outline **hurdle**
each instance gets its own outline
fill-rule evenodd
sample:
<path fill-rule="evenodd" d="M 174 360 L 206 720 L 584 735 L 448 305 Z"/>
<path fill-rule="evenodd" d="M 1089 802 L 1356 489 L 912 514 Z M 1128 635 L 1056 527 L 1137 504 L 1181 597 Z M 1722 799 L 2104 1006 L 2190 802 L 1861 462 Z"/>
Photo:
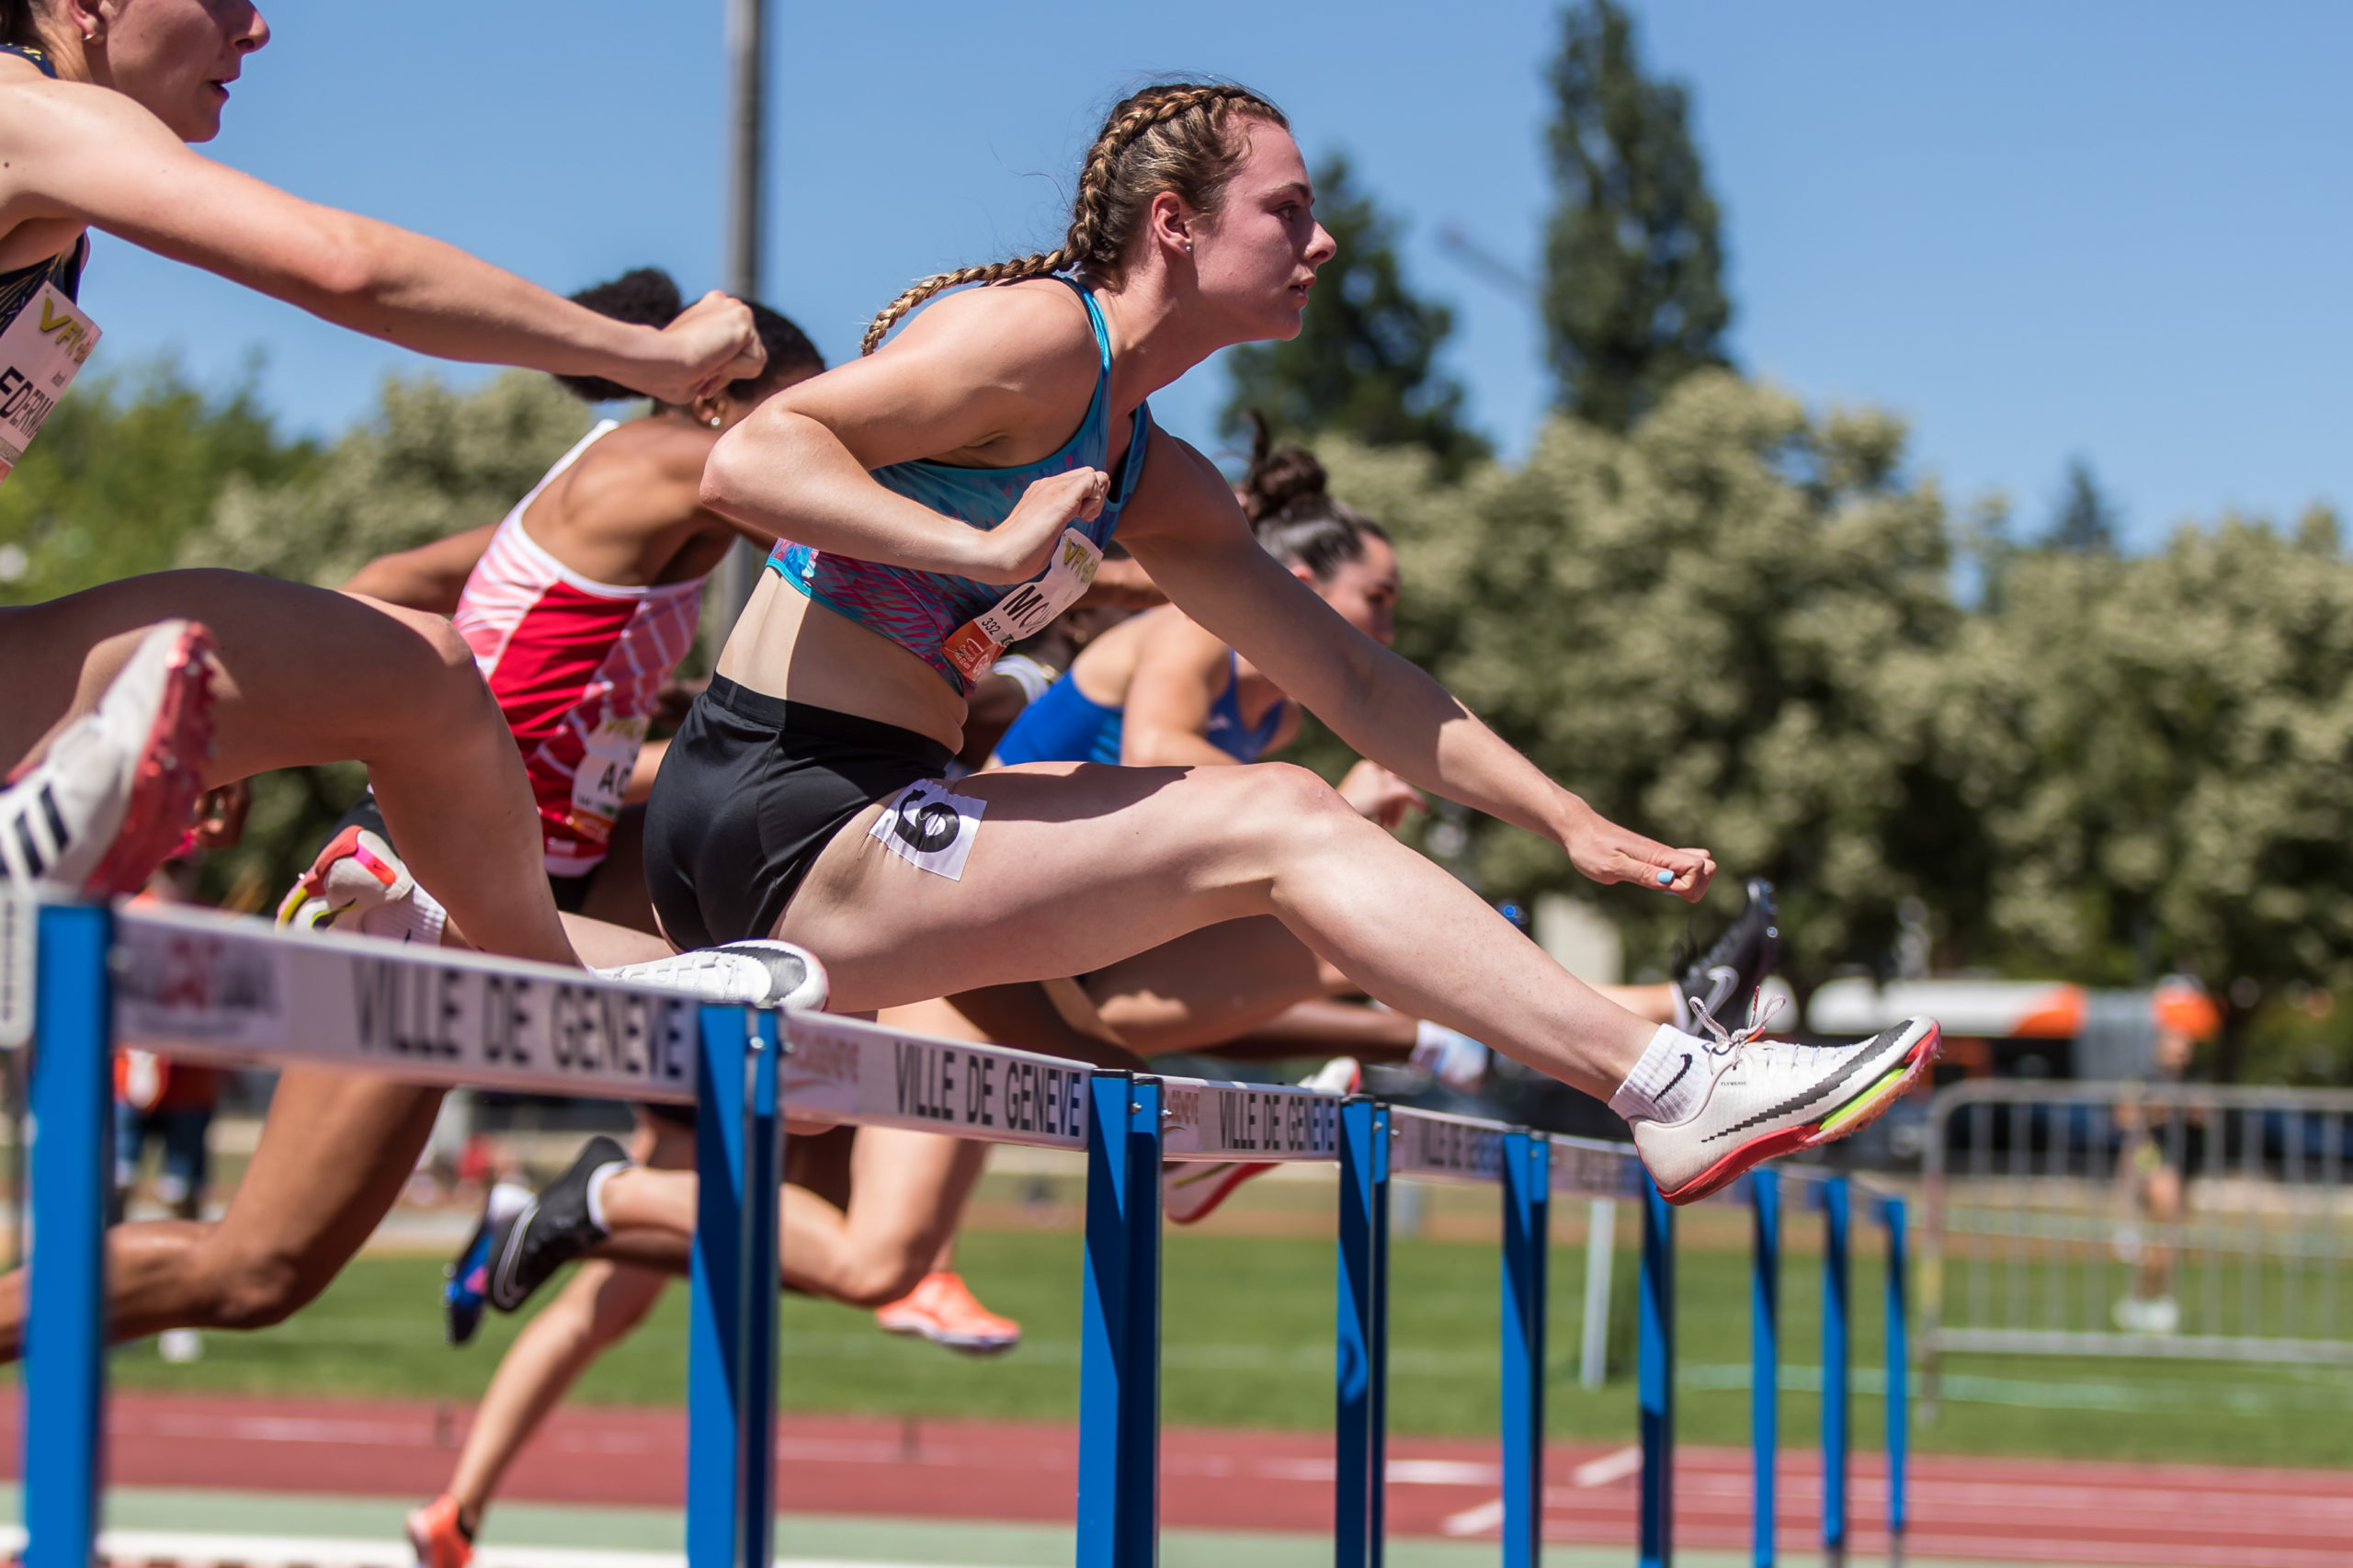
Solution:
<path fill-rule="evenodd" d="M 686 1550 L 690 1568 L 768 1568 L 774 1552 L 777 1353 L 777 1212 L 785 1114 L 1081 1152 L 1086 1160 L 1076 1548 L 1078 1568 L 1150 1568 L 1157 1561 L 1161 1171 L 1164 1161 L 1321 1162 L 1339 1167 L 1335 1385 L 1335 1568 L 1379 1568 L 1384 1553 L 1390 1184 L 1400 1177 L 1494 1186 L 1500 1201 L 1503 1568 L 1537 1568 L 1542 1544 L 1550 1209 L 1553 1192 L 1642 1204 L 1639 1562 L 1665 1568 L 1674 1551 L 1674 1218 L 1629 1147 L 1291 1086 L 1125 1074 L 1015 1050 L 914 1035 L 831 1015 L 716 1006 L 557 967 L 272 926 L 208 911 L 17 903 L 0 917 L 0 1040 L 31 1005 L 34 1233 L 28 1311 L 23 1487 L 28 1568 L 89 1568 L 96 1551 L 104 1452 L 104 1197 L 110 1176 L 111 1050 L 130 1045 L 219 1065 L 321 1064 L 425 1083 L 695 1105 L 701 1199 L 690 1267 Z M 1754 1212 L 1755 1562 L 1773 1562 L 1780 1184 L 1801 1180 L 1824 1213 L 1824 1550 L 1846 1558 L 1848 1347 L 1846 1267 L 1850 1178 L 1805 1167 L 1760 1172 L 1711 1201 L 1750 1203 Z M 1887 1238 L 1889 1528 L 1899 1557 L 1904 1520 L 1904 1205 L 1878 1197 Z"/>

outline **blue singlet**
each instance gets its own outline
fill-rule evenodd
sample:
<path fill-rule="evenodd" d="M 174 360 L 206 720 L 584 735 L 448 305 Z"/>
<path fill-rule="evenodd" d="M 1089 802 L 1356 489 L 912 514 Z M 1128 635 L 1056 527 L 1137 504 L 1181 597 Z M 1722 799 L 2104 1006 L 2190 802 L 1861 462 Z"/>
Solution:
<path fill-rule="evenodd" d="M 1123 731 L 1123 710 L 1100 705 L 1082 693 L 1068 672 L 1020 714 L 997 744 L 995 756 L 1005 764 L 1053 760 L 1120 764 Z M 1256 761 L 1273 741 L 1291 706 L 1287 699 L 1276 700 L 1255 725 L 1245 723 L 1240 709 L 1238 657 L 1229 649 L 1229 680 L 1212 704 L 1203 738 L 1244 764 Z"/>

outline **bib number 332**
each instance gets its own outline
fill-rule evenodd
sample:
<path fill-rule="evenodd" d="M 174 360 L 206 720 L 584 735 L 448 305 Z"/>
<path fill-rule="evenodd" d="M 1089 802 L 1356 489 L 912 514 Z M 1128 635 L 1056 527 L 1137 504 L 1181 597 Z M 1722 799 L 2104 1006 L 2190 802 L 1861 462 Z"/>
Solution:
<path fill-rule="evenodd" d="M 95 324 L 53 285 L 44 283 L 0 336 L 0 480 L 8 475 L 94 347 L 100 335 Z"/>
<path fill-rule="evenodd" d="M 1079 599 L 1093 582 L 1103 560 L 1102 551 L 1076 529 L 1063 530 L 1047 571 L 1041 577 L 1017 586 L 992 608 L 958 629 L 943 642 L 943 653 L 969 685 L 978 681 L 1008 646 L 1035 634 Z"/>

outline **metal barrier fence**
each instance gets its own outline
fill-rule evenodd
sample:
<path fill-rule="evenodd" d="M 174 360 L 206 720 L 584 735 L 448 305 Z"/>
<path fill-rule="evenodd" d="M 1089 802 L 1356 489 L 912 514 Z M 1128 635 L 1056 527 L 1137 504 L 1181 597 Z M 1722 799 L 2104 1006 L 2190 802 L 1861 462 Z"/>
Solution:
<path fill-rule="evenodd" d="M 701 1197 L 691 1263 L 686 1546 L 691 1568 L 767 1568 L 774 1547 L 777 1218 L 784 1106 L 840 1119 L 1087 1153 L 1076 1552 L 1079 1568 L 1150 1568 L 1157 1558 L 1160 1175 L 1163 1160 L 1325 1161 L 1338 1164 L 1335 1555 L 1336 1568 L 1377 1568 L 1383 1555 L 1390 1193 L 1397 1176 L 1494 1184 L 1501 1194 L 1503 1564 L 1536 1568 L 1541 1543 L 1550 1200 L 1554 1192 L 1640 1202 L 1640 1562 L 1672 1562 L 1675 1358 L 1674 1214 L 1627 1148 L 1287 1086 L 1133 1075 L 1005 1049 L 908 1035 L 844 1017 L 706 1006 L 543 965 L 305 933 L 194 911 L 51 905 L 39 909 L 33 973 L 34 1244 L 28 1296 L 23 1470 L 28 1568 L 91 1568 L 103 1471 L 104 1240 L 112 1049 L 130 1044 L 216 1063 L 312 1062 L 426 1082 L 696 1104 Z M 1824 1551 L 1842 1562 L 1848 1540 L 1849 1187 L 1845 1177 L 1796 1170 L 1824 1214 Z M 1782 1176 L 1768 1169 L 1724 1196 L 1753 1207 L 1754 1562 L 1773 1563 Z M 1900 1556 L 1904 1495 L 1904 1205 L 1876 1199 L 1886 1233 L 1890 1540 Z M 21 1006 L 28 971 L 0 957 L 0 1013 Z"/>
<path fill-rule="evenodd" d="M 2353 1362 L 2353 1093 L 2165 1085 L 1972 1081 L 1939 1090 L 1928 1106 L 1921 1281 L 1924 1396 L 1933 1400 L 1940 1357 L 1953 1351 L 2221 1358 L 2290 1362 Z"/>

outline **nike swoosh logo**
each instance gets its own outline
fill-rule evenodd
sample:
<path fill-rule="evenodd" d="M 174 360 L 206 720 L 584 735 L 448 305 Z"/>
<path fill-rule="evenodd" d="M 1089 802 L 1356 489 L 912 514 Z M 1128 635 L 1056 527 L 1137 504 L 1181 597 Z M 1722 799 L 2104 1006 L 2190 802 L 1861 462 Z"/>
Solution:
<path fill-rule="evenodd" d="M 1867 1065 L 1880 1062 L 1883 1051 L 1867 1048 L 1858 1051 L 1839 1072 L 1805 1093 L 1754 1115 L 1703 1140 L 1703 1143 L 1732 1136 L 1784 1115 L 1802 1109 L 1833 1093 Z M 1892 1035 L 1881 1035 L 1868 1043 L 1874 1048 Z"/>
<path fill-rule="evenodd" d="M 1653 1098 L 1663 1099 L 1689 1071 L 1695 1059 L 1688 1052 L 1683 1055 L 1680 1067 L 1677 1072 Z"/>
<path fill-rule="evenodd" d="M 1738 970 L 1734 966 L 1718 965 L 1709 969 L 1706 975 L 1711 984 L 1703 1010 L 1711 1017 L 1717 1017 L 1718 1009 L 1735 994 L 1740 977 Z"/>

